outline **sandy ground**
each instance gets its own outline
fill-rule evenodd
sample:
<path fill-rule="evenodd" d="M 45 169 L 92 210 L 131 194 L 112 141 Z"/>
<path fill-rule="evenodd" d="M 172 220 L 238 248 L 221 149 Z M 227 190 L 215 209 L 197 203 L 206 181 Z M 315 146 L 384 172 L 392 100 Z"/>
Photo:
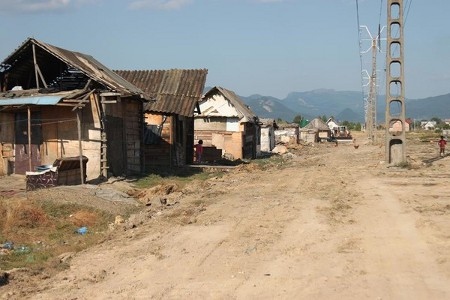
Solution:
<path fill-rule="evenodd" d="M 450 179 L 450 157 L 437 158 L 437 145 L 411 140 L 408 145 L 408 155 L 414 169 L 387 167 L 384 163 L 384 147 L 368 145 L 362 139 L 357 150 L 350 144 L 336 146 L 325 144 L 296 151 L 297 157 L 271 170 L 240 168 L 221 177 L 208 180 L 198 192 L 186 193 L 179 200 L 179 204 L 152 216 L 136 228 L 118 233 L 117 237 L 76 255 L 71 261 L 71 267 L 51 278 L 43 279 L 23 299 L 450 299 L 450 197 L 447 191 Z M 4 299 L 14 299 L 16 293 L 4 285 L 0 290 Z"/>

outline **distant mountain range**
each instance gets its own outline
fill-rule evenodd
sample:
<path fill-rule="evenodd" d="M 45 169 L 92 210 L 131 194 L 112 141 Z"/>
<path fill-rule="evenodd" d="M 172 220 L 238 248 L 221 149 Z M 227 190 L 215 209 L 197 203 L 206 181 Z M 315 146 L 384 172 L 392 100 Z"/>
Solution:
<path fill-rule="evenodd" d="M 248 97 L 239 96 L 250 107 L 253 112 L 261 118 L 271 118 L 276 119 L 280 118 L 287 121 L 292 121 L 296 115 L 300 115 L 304 118 L 309 119 L 324 115 L 328 117 L 332 116 L 341 121 L 364 122 L 364 102 L 362 92 L 348 91 L 338 91 L 327 89 L 321 89 L 305 92 L 293 92 L 283 99 L 255 94 Z M 436 117 L 443 119 L 450 118 L 450 92 L 449 94 L 421 99 L 406 99 L 406 117 L 421 120 L 427 120 Z M 385 116 L 385 96 L 379 96 L 377 102 L 377 122 L 384 122 Z"/>

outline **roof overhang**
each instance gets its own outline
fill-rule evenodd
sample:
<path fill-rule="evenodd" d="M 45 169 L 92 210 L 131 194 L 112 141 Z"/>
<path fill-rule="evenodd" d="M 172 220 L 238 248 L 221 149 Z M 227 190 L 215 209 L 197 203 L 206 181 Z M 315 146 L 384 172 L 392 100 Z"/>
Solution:
<path fill-rule="evenodd" d="M 0 106 L 12 106 L 33 105 L 56 105 L 64 96 L 60 95 L 56 96 L 45 95 L 41 95 L 39 96 L 33 96 L 16 98 L 6 99 L 0 99 Z"/>

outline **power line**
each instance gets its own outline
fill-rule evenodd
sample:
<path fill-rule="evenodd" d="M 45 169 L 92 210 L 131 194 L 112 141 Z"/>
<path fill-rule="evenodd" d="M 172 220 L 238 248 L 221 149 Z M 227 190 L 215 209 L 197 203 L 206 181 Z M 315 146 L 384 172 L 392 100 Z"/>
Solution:
<path fill-rule="evenodd" d="M 408 17 L 412 2 L 412 0 L 408 0 L 410 1 L 405 1 L 408 3 L 405 5 L 409 7 L 407 8 L 403 26 L 407 25 L 406 24 L 407 19 Z"/>
<path fill-rule="evenodd" d="M 381 28 L 382 28 L 381 24 L 381 20 L 383 4 L 383 0 L 381 0 L 380 5 L 379 17 L 378 26 L 378 44 L 379 50 L 381 53 Z"/>

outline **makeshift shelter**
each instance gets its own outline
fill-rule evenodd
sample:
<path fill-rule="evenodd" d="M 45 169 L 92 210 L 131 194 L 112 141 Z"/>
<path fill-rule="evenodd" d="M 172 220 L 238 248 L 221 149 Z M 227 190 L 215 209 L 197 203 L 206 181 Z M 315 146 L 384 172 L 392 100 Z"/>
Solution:
<path fill-rule="evenodd" d="M 299 143 L 299 135 L 300 133 L 299 128 L 299 124 L 293 123 L 290 123 L 286 124 L 280 124 L 274 133 L 275 135 L 275 141 L 277 145 L 279 143 L 284 144 L 292 144 L 294 145 Z"/>
<path fill-rule="evenodd" d="M 102 177 L 141 174 L 142 152 L 143 103 L 145 96 L 142 91 L 113 72 L 89 55 L 67 50 L 33 39 L 29 38 L 0 64 L 0 174 L 24 174 L 28 171 L 35 171 L 38 166 L 51 165 L 58 159 L 69 157 L 79 157 L 79 168 L 87 162 L 86 170 L 81 169 L 80 179 L 83 183 L 87 174 L 87 180 Z"/>
<path fill-rule="evenodd" d="M 319 118 L 315 118 L 307 125 L 302 129 L 309 130 L 313 130 L 315 133 L 315 142 L 325 141 L 329 139 L 331 136 L 331 131 L 327 124 L 321 119 Z"/>
<path fill-rule="evenodd" d="M 273 119 L 260 119 L 261 132 L 260 143 L 261 143 L 260 150 L 262 152 L 270 152 L 275 146 L 275 130 L 278 129 L 278 125 L 277 125 L 275 120 Z"/>
<path fill-rule="evenodd" d="M 326 124 L 331 131 L 335 128 L 337 128 L 339 126 L 338 122 L 331 117 L 327 120 Z"/>
<path fill-rule="evenodd" d="M 194 111 L 199 109 L 198 103 L 201 99 L 208 71 L 206 69 L 186 70 L 173 69 L 171 70 L 157 70 L 129 71 L 123 70 L 115 71 L 121 76 L 141 89 L 154 100 L 144 105 L 145 118 L 144 137 L 144 162 L 146 169 L 156 166 L 180 166 L 192 163 L 193 159 L 194 135 Z"/>
<path fill-rule="evenodd" d="M 224 157 L 233 160 L 247 158 L 255 158 L 260 144 L 260 126 L 258 117 L 243 102 L 234 92 L 221 87 L 216 86 L 209 90 L 204 96 L 200 103 L 200 112 L 194 113 L 194 121 L 195 140 L 203 140 L 204 151 L 203 156 L 203 160 L 215 160 Z"/>

